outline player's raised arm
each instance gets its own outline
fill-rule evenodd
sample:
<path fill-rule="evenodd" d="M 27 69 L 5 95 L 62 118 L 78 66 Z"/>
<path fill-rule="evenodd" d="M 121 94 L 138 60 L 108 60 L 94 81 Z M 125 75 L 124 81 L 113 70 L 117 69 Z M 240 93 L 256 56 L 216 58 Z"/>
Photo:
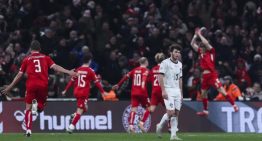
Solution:
<path fill-rule="evenodd" d="M 197 34 L 200 38 L 203 44 L 206 46 L 207 50 L 211 50 L 212 48 L 212 47 L 206 38 L 202 35 L 202 31 L 207 30 L 205 29 L 207 28 L 203 27 L 199 30 L 198 30 Z"/>
<path fill-rule="evenodd" d="M 199 48 L 199 47 L 196 42 L 197 35 L 196 31 L 197 33 L 199 29 L 197 28 L 195 33 L 191 41 L 191 45 L 193 49 L 193 50 L 197 52 Z"/>
<path fill-rule="evenodd" d="M 23 75 L 23 72 L 19 71 L 18 73 L 13 80 L 11 84 L 9 84 L 3 91 L 2 89 L 0 96 L 2 94 L 7 95 L 7 94 L 19 81 Z"/>

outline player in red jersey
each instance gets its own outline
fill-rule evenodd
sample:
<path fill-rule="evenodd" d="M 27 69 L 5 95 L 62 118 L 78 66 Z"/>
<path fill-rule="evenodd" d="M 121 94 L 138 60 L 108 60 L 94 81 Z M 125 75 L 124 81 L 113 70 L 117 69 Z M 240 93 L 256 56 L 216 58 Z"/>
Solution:
<path fill-rule="evenodd" d="M 150 108 L 150 112 L 154 112 L 156 108 L 156 106 L 159 104 L 163 104 L 161 105 L 165 106 L 164 104 L 164 100 L 163 100 L 161 88 L 158 82 L 157 75 L 158 77 L 159 73 L 160 63 L 165 59 L 165 55 L 162 53 L 157 53 L 155 56 L 155 60 L 157 63 L 157 65 L 152 68 L 149 74 L 149 79 L 151 83 L 152 87 L 151 99 Z"/>
<path fill-rule="evenodd" d="M 208 41 L 202 34 L 206 29 L 207 28 L 203 27 L 200 29 L 197 28 L 194 36 L 191 42 L 191 45 L 193 49 L 197 52 L 198 52 L 200 60 L 200 66 L 202 70 L 202 76 L 201 93 L 203 105 L 203 111 L 201 112 L 197 112 L 197 115 L 202 116 L 207 116 L 208 114 L 208 106 L 207 91 L 211 86 L 215 88 L 227 98 L 227 99 L 233 107 L 236 113 L 238 111 L 238 107 L 230 95 L 227 94 L 220 81 L 219 81 L 217 72 L 215 68 L 215 50 L 210 44 Z M 200 38 L 201 42 L 197 43 L 196 39 L 198 37 Z"/>
<path fill-rule="evenodd" d="M 2 94 L 7 94 L 20 79 L 23 75 L 25 73 L 27 74 L 26 89 L 25 99 L 26 107 L 25 119 L 26 129 L 26 136 L 30 136 L 31 135 L 32 123 L 32 113 L 40 112 L 44 110 L 44 106 L 46 105 L 46 100 L 48 96 L 48 69 L 50 68 L 56 71 L 66 73 L 72 76 L 76 76 L 77 74 L 76 72 L 67 70 L 60 66 L 55 64 L 51 58 L 50 57 L 40 53 L 41 48 L 39 42 L 35 40 L 36 41 L 32 41 L 30 48 L 31 50 L 31 54 L 24 58 L 22 64 L 18 73 L 11 83 L 2 91 Z"/>
<path fill-rule="evenodd" d="M 90 91 L 90 83 L 93 82 L 95 82 L 94 83 L 102 94 L 103 95 L 107 95 L 107 94 L 102 87 L 101 83 L 100 82 L 93 69 L 89 67 L 91 61 L 92 55 L 90 54 L 85 54 L 83 57 L 83 65 L 78 68 L 75 70 L 79 75 L 76 77 L 72 77 L 72 78 L 67 85 L 65 89 L 62 93 L 64 95 L 70 87 L 70 86 L 74 85 L 74 96 L 76 97 L 77 103 L 77 109 L 75 113 L 73 115 L 72 119 L 70 120 L 70 124 L 68 128 L 67 127 L 67 132 L 72 133 L 75 128 L 75 126 L 79 120 L 82 114 L 87 111 L 87 103 Z"/>
<path fill-rule="evenodd" d="M 134 123 L 135 115 L 137 110 L 137 106 L 138 107 L 140 103 L 142 107 L 146 109 L 140 122 L 139 121 L 139 126 L 143 133 L 144 131 L 145 133 L 144 124 L 144 123 L 147 119 L 150 113 L 149 105 L 150 106 L 148 99 L 148 95 L 146 83 L 148 81 L 149 71 L 147 68 L 148 66 L 148 62 L 147 58 L 143 57 L 139 59 L 139 62 L 140 66 L 136 68 L 135 68 L 128 73 L 121 79 L 119 83 L 113 86 L 113 90 L 117 90 L 123 83 L 125 81 L 130 78 L 132 79 L 131 98 L 131 110 L 129 118 L 129 131 L 131 132 L 135 132 L 134 129 Z"/>

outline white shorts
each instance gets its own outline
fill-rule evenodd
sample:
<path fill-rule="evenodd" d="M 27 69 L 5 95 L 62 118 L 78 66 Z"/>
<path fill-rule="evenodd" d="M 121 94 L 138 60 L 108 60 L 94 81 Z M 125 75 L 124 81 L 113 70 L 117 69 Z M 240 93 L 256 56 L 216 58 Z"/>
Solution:
<path fill-rule="evenodd" d="M 181 93 L 180 89 L 174 89 L 166 88 L 166 91 L 168 96 L 168 100 L 164 99 L 164 102 L 167 110 L 175 110 L 175 109 L 180 111 L 182 104 Z"/>

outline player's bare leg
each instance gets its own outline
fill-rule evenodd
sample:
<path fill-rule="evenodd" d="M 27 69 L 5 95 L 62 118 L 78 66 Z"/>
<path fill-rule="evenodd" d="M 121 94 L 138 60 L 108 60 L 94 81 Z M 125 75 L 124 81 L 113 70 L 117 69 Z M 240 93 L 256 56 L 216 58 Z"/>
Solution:
<path fill-rule="evenodd" d="M 137 109 L 137 107 L 132 107 L 131 110 L 129 118 L 129 123 L 128 132 L 131 133 L 135 133 L 134 125 L 134 121 Z"/>
<path fill-rule="evenodd" d="M 169 122 L 169 120 L 172 115 L 172 114 L 168 109 L 166 113 L 165 113 L 160 121 L 156 126 L 156 133 L 159 138 L 163 137 L 162 136 L 162 129 L 164 125 L 168 120 Z"/>
<path fill-rule="evenodd" d="M 203 111 L 195 113 L 199 116 L 208 116 L 208 101 L 207 94 L 207 90 L 201 90 L 201 94 L 203 106 Z"/>
<path fill-rule="evenodd" d="M 36 99 L 33 99 L 32 102 L 32 114 L 37 115 L 38 113 L 37 114 L 38 108 L 38 104 Z"/>
<path fill-rule="evenodd" d="M 171 125 L 171 135 L 170 140 L 183 140 L 179 138 L 176 133 L 178 128 L 178 119 L 177 121 L 179 114 L 179 110 L 175 109 L 175 111 L 172 111 L 173 113 L 170 121 Z"/>
<path fill-rule="evenodd" d="M 72 133 L 75 128 L 76 124 L 79 120 L 81 116 L 84 111 L 83 109 L 79 108 L 78 107 L 76 113 L 75 113 L 73 118 L 72 121 L 67 129 L 67 131 L 70 135 Z"/>
<path fill-rule="evenodd" d="M 139 123 L 139 127 L 144 134 L 146 131 L 144 127 L 144 124 L 148 117 L 149 117 L 151 110 L 151 108 L 149 107 L 147 108 L 146 108 L 145 112 L 143 114 L 142 119 Z"/>
<path fill-rule="evenodd" d="M 222 87 L 221 87 L 217 89 L 220 93 L 222 93 L 233 107 L 235 112 L 238 112 L 239 108 L 238 107 L 235 103 L 231 96 L 227 94 L 224 88 Z"/>
<path fill-rule="evenodd" d="M 32 109 L 32 104 L 26 103 L 26 110 L 25 117 L 24 121 L 25 119 L 26 131 L 25 135 L 28 137 L 30 137 L 32 133 L 31 131 L 32 125 L 32 114 L 31 107 Z"/>

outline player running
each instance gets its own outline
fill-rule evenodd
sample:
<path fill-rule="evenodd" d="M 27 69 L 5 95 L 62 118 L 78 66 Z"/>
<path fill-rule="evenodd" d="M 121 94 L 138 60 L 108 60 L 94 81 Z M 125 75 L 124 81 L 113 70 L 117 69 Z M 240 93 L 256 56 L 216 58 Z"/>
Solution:
<path fill-rule="evenodd" d="M 140 123 L 139 121 L 139 126 L 143 133 L 144 131 L 145 133 L 144 124 L 150 114 L 149 106 L 150 106 L 149 102 L 148 101 L 148 95 L 146 82 L 147 82 L 149 74 L 149 70 L 147 69 L 148 65 L 148 61 L 147 58 L 143 57 L 142 56 L 139 60 L 139 62 L 140 66 L 132 70 L 123 77 L 118 84 L 113 86 L 113 89 L 116 90 L 123 84 L 123 82 L 130 78 L 132 79 L 131 99 L 131 110 L 129 118 L 129 132 L 135 133 L 134 126 L 134 121 L 137 109 L 140 103 L 142 107 L 145 108 L 145 111 L 142 117 Z"/>
<path fill-rule="evenodd" d="M 235 103 L 233 99 L 227 94 L 220 81 L 219 81 L 217 72 L 215 68 L 215 50 L 210 44 L 206 38 L 202 35 L 202 32 L 207 28 L 203 27 L 200 29 L 196 28 L 195 34 L 191 42 L 191 45 L 193 49 L 197 52 L 198 52 L 200 60 L 200 66 L 202 70 L 202 79 L 201 90 L 201 94 L 203 105 L 203 111 L 201 112 L 197 112 L 197 115 L 202 116 L 208 116 L 208 104 L 207 91 L 211 86 L 215 88 L 221 93 L 223 94 L 233 107 L 236 113 L 238 111 L 238 107 Z M 199 37 L 201 41 L 197 43 L 196 38 Z"/>
<path fill-rule="evenodd" d="M 37 40 L 33 40 L 30 46 L 31 52 L 30 50 L 30 55 L 24 58 L 22 64 L 18 73 L 13 80 L 12 83 L 7 86 L 2 92 L 2 94 L 7 94 L 19 81 L 25 72 L 27 74 L 26 87 L 25 101 L 26 105 L 25 121 L 26 127 L 26 134 L 24 134 L 28 137 L 31 136 L 32 132 L 31 133 L 32 127 L 32 113 L 40 112 L 44 110 L 44 106 L 46 105 L 46 100 L 48 96 L 48 69 L 50 68 L 56 71 L 66 73 L 72 76 L 76 76 L 77 74 L 76 72 L 67 70 L 60 66 L 55 64 L 51 58 L 50 57 L 40 53 L 41 47 L 40 48 L 40 44 Z"/>
<path fill-rule="evenodd" d="M 150 112 L 154 112 L 156 108 L 156 107 L 158 104 L 162 104 L 164 107 L 164 101 L 162 97 L 162 93 L 161 88 L 158 82 L 158 78 L 157 80 L 159 73 L 160 63 L 165 59 L 165 55 L 162 53 L 157 53 L 155 56 L 155 60 L 157 63 L 157 65 L 152 68 L 149 74 L 149 80 L 152 84 L 151 83 L 152 87 L 151 99 L 150 108 Z"/>
<path fill-rule="evenodd" d="M 82 114 L 87 111 L 87 103 L 90 91 L 90 83 L 93 81 L 97 88 L 98 88 L 102 95 L 107 95 L 107 94 L 102 87 L 102 86 L 94 71 L 94 70 L 89 67 L 91 60 L 92 56 L 90 53 L 83 55 L 83 65 L 78 68 L 75 70 L 79 75 L 76 77 L 72 77 L 72 78 L 67 85 L 65 89 L 62 93 L 62 95 L 65 95 L 68 89 L 73 85 L 74 85 L 74 95 L 77 101 L 77 109 L 75 113 L 73 115 L 71 120 L 70 118 L 70 124 L 67 130 L 68 133 L 72 133 L 74 129 Z"/>
<path fill-rule="evenodd" d="M 158 81 L 162 91 L 162 96 L 164 99 L 165 106 L 167 112 L 163 116 L 160 122 L 161 123 L 158 123 L 156 127 L 156 131 L 159 137 L 161 137 L 161 131 L 163 127 L 164 123 L 170 119 L 171 131 L 171 135 L 170 140 L 182 140 L 176 135 L 178 124 L 178 118 L 180 109 L 181 109 L 183 97 L 182 86 L 182 64 L 179 60 L 181 47 L 177 45 L 171 45 L 169 48 L 170 58 L 168 58 L 161 62 L 159 70 Z"/>

